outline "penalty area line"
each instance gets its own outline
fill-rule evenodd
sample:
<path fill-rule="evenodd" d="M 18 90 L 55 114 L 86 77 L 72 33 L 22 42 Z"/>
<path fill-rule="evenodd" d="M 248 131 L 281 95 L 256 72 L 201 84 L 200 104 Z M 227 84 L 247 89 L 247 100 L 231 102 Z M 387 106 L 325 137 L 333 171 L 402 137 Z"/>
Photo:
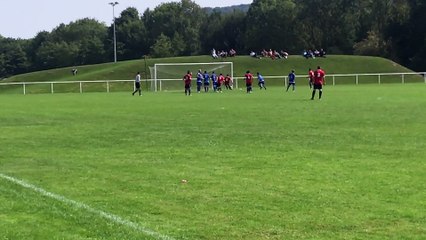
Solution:
<path fill-rule="evenodd" d="M 61 195 L 53 193 L 19 179 L 0 173 L 0 178 L 11 182 L 27 189 L 29 189 L 42 195 L 58 201 L 71 206 L 77 209 L 82 209 L 93 214 L 95 214 L 104 218 L 117 224 L 123 225 L 153 237 L 157 239 L 166 240 L 174 240 L 173 238 L 166 235 L 161 234 L 153 230 L 149 229 L 131 221 L 125 219 L 117 215 L 112 214 L 104 211 L 93 208 L 86 204 L 76 201 L 67 198 Z"/>

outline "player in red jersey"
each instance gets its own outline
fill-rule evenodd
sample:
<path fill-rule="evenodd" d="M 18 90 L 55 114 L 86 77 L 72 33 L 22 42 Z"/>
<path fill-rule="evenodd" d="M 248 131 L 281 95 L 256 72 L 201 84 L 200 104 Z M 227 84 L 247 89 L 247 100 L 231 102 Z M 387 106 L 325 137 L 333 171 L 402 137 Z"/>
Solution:
<path fill-rule="evenodd" d="M 321 99 L 322 95 L 322 87 L 325 83 L 325 74 L 324 70 L 321 69 L 319 65 L 314 73 L 314 88 L 312 94 L 311 100 L 314 100 L 315 94 L 317 89 L 318 91 L 319 89 L 319 99 Z"/>
<path fill-rule="evenodd" d="M 249 72 L 251 71 L 247 71 L 245 75 L 246 86 L 247 88 L 247 93 L 252 93 L 252 87 L 253 79 L 253 75 Z"/>
<path fill-rule="evenodd" d="M 183 78 L 183 79 L 185 86 L 185 95 L 189 95 L 190 97 L 191 93 L 191 85 L 192 77 L 192 73 L 188 70 L 186 75 Z"/>
<path fill-rule="evenodd" d="M 223 84 L 225 80 L 225 78 L 221 72 L 218 78 L 217 87 L 217 91 L 221 93 L 222 93 L 222 87 L 221 87 Z"/>
<path fill-rule="evenodd" d="M 312 89 L 314 82 L 314 72 L 310 67 L 308 73 L 309 83 L 310 89 Z"/>
<path fill-rule="evenodd" d="M 227 74 L 225 78 L 225 85 L 226 89 L 232 90 L 233 88 L 233 81 L 229 74 Z"/>

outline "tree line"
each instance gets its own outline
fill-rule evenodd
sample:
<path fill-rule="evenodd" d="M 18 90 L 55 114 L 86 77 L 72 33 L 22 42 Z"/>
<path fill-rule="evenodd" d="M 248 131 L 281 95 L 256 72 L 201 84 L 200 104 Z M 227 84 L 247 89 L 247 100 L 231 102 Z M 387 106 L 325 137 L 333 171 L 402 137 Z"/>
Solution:
<path fill-rule="evenodd" d="M 115 20 L 116 25 L 117 55 L 119 60 L 139 59 L 145 56 L 162 57 L 209 54 L 211 49 L 235 49 L 239 55 L 245 55 L 252 51 L 259 51 L 263 49 L 283 49 L 292 54 L 301 54 L 304 49 L 324 48 L 330 54 L 350 54 L 380 56 L 389 58 L 415 70 L 422 71 L 426 69 L 426 16 L 426 1 L 420 0 L 254 0 L 247 11 L 234 10 L 222 12 L 217 9 L 211 10 L 204 9 L 190 0 L 182 0 L 178 2 L 163 3 L 153 9 L 147 9 L 141 14 L 136 8 L 128 7 Z M 108 26 L 94 19 L 85 18 L 66 24 L 61 24 L 50 32 L 45 31 L 39 32 L 33 39 L 17 39 L 0 37 L 0 78 L 22 73 L 53 68 L 109 62 L 113 59 L 113 25 Z"/>

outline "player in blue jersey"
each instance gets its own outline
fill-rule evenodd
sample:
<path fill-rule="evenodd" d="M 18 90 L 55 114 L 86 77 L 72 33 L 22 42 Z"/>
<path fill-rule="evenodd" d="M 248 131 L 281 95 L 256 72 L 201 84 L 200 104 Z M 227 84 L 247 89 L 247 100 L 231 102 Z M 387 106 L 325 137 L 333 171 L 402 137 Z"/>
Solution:
<path fill-rule="evenodd" d="M 290 74 L 288 76 L 288 82 L 287 91 L 286 89 L 287 93 L 291 85 L 293 88 L 293 93 L 295 90 L 295 83 L 296 85 L 295 81 L 296 77 L 295 72 L 293 69 Z"/>
<path fill-rule="evenodd" d="M 203 80 L 203 75 L 201 69 L 199 69 L 197 75 L 196 81 L 197 87 L 197 93 L 200 93 Z"/>
<path fill-rule="evenodd" d="M 265 83 L 265 80 L 263 76 L 258 72 L 257 71 L 258 85 L 260 87 L 260 91 L 263 87 L 266 91 Z"/>
<path fill-rule="evenodd" d="M 213 87 L 214 92 L 217 92 L 217 87 L 218 87 L 217 83 L 218 84 L 217 80 L 217 76 L 214 71 L 213 71 L 211 75 L 211 76 Z"/>
<path fill-rule="evenodd" d="M 210 77 L 209 75 L 206 70 L 203 75 L 204 85 L 204 91 L 207 92 L 209 91 L 210 79 L 209 81 Z"/>

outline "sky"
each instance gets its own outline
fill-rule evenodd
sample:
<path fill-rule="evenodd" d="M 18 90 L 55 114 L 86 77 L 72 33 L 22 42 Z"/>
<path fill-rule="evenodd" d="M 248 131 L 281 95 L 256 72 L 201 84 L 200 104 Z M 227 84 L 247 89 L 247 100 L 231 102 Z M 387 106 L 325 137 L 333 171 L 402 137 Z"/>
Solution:
<path fill-rule="evenodd" d="M 4 37 L 28 39 L 36 36 L 36 34 L 42 31 L 51 31 L 61 23 L 68 24 L 79 19 L 88 18 L 93 18 L 108 25 L 113 22 L 113 7 L 107 3 L 114 1 L 120 2 L 115 7 L 115 16 L 118 17 L 122 11 L 129 7 L 136 7 L 141 15 L 147 8 L 153 9 L 161 3 L 176 1 L 172 0 L 161 1 L 159 0 L 7 0 L 0 3 L 0 35 Z M 202 7 L 219 7 L 243 4 L 251 4 L 254 0 L 191 0 Z"/>

